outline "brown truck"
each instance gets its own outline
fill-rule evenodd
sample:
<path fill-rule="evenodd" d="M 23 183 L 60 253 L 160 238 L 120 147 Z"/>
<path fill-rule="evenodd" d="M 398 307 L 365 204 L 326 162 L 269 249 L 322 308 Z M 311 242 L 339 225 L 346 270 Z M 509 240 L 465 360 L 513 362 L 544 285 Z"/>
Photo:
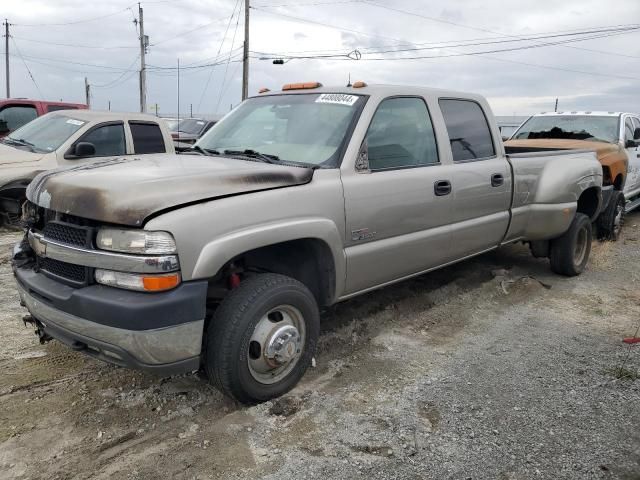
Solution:
<path fill-rule="evenodd" d="M 640 205 L 640 151 L 638 147 L 640 142 L 640 117 L 634 114 L 615 112 L 553 112 L 534 115 L 524 122 L 505 144 L 510 151 L 529 152 L 564 149 L 595 150 L 603 170 L 603 209 L 596 221 L 598 238 L 616 240 L 621 228 L 624 214 Z"/>

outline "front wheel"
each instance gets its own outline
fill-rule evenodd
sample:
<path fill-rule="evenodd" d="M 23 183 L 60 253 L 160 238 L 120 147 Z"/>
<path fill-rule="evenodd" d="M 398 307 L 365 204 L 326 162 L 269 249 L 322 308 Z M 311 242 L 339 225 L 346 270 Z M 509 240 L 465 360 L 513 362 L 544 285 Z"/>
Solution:
<path fill-rule="evenodd" d="M 580 274 L 584 269 L 588 261 L 591 248 L 592 236 L 592 228 L 590 220 L 587 215 L 577 212 L 568 230 L 561 236 L 551 241 L 550 252 L 550 260 L 552 272 L 567 276 L 575 276 Z"/>
<path fill-rule="evenodd" d="M 623 193 L 619 191 L 614 191 L 613 195 L 606 210 L 600 214 L 596 222 L 598 239 L 607 240 L 615 241 L 618 239 L 623 223 L 625 211 L 625 199 Z"/>
<path fill-rule="evenodd" d="M 319 311 L 315 298 L 306 286 L 293 278 L 271 273 L 255 275 L 246 279 L 225 298 L 216 311 L 207 330 L 206 347 L 204 367 L 211 381 L 225 394 L 242 403 L 250 404 L 262 402 L 280 396 L 293 388 L 302 377 L 312 360 L 319 334 Z"/>

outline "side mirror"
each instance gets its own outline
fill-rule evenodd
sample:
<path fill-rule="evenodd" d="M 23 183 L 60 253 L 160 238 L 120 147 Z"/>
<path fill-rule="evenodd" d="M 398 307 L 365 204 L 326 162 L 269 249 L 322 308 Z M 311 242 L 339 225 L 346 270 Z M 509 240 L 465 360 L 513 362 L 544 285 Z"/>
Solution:
<path fill-rule="evenodd" d="M 6 121 L 7 120 L 0 120 L 0 134 L 5 134 L 10 132 L 10 130 Z"/>
<path fill-rule="evenodd" d="M 75 145 L 73 151 L 73 155 L 78 158 L 94 156 L 96 154 L 96 150 L 94 144 L 87 142 L 80 142 Z"/>
<path fill-rule="evenodd" d="M 631 140 L 627 139 L 625 143 L 625 148 L 635 148 L 639 146 L 640 142 L 640 140 Z"/>

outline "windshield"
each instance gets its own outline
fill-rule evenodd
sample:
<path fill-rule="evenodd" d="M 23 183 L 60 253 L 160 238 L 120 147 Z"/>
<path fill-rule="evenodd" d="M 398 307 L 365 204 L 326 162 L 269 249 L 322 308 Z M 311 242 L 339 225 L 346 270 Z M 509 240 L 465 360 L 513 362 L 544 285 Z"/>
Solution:
<path fill-rule="evenodd" d="M 350 125 L 364 100 L 364 96 L 341 94 L 295 94 L 291 95 L 276 95 L 251 98 L 227 115 L 199 140 L 196 145 L 203 149 L 216 150 L 223 154 L 225 150 L 241 151 L 250 150 L 277 157 L 281 161 L 311 165 L 334 167 L 338 164 L 340 151 Z"/>
<path fill-rule="evenodd" d="M 203 130 L 206 124 L 206 121 L 199 119 L 190 119 L 192 118 L 179 121 L 171 130 L 177 132 L 190 134 L 197 135 Z"/>
<path fill-rule="evenodd" d="M 55 115 L 46 115 L 39 117 L 18 129 L 6 137 L 10 141 L 27 145 L 34 151 L 43 153 L 54 151 L 68 139 L 72 135 L 82 127 L 87 122 L 62 115 L 57 114 Z"/>
<path fill-rule="evenodd" d="M 511 139 L 563 139 L 597 141 L 612 143 L 618 143 L 618 117 L 612 116 L 570 115 L 553 115 L 551 116 L 534 116 L 524 123 Z"/>

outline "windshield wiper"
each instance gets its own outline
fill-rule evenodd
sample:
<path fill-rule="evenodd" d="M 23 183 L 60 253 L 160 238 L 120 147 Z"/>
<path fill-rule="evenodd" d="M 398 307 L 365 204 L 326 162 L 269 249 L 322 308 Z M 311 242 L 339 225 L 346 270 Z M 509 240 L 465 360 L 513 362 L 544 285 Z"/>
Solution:
<path fill-rule="evenodd" d="M 194 151 L 196 151 L 209 156 L 216 155 L 220 155 L 220 152 L 214 149 L 211 149 L 203 148 L 197 145 L 193 145 L 189 150 Z"/>
<path fill-rule="evenodd" d="M 255 158 L 260 160 L 266 163 L 275 164 L 280 163 L 281 159 L 276 155 L 266 154 L 250 149 L 246 149 L 244 150 L 224 150 L 223 154 L 228 155 L 243 156 L 251 158 Z"/>
<path fill-rule="evenodd" d="M 34 144 L 23 139 L 16 139 L 8 136 L 3 139 L 4 143 L 8 143 L 16 145 L 24 146 L 28 147 L 33 151 L 35 151 L 35 146 Z"/>

